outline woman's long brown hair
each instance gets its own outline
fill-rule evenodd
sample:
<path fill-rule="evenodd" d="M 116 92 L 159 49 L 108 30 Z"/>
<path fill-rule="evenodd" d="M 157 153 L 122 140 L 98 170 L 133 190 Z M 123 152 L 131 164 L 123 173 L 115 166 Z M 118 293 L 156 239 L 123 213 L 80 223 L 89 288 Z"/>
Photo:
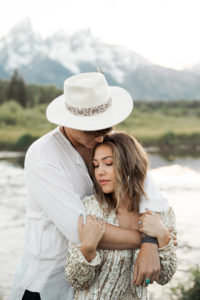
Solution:
<path fill-rule="evenodd" d="M 129 211 L 138 210 L 139 203 L 142 196 L 146 196 L 144 189 L 144 183 L 148 167 L 148 162 L 147 155 L 145 151 L 141 145 L 135 138 L 128 134 L 123 132 L 116 132 L 108 135 L 104 137 L 103 143 L 97 145 L 93 151 L 92 156 L 91 163 L 89 167 L 91 177 L 94 183 L 95 190 L 95 194 L 100 203 L 106 201 L 108 205 L 108 211 L 111 211 L 112 209 L 117 210 L 121 201 L 124 202 L 129 195 L 130 202 L 128 206 Z M 112 149 L 113 155 L 113 164 L 115 169 L 116 175 L 115 198 L 111 197 L 111 194 L 104 194 L 100 186 L 97 182 L 95 178 L 94 171 L 94 167 L 92 163 L 96 149 L 102 145 L 107 145 Z"/>

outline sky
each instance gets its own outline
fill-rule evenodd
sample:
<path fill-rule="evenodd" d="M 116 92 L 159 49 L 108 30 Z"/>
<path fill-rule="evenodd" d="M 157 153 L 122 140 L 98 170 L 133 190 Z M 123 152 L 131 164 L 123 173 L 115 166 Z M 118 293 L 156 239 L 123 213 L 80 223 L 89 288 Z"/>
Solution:
<path fill-rule="evenodd" d="M 62 30 L 69 34 L 73 34 L 76 31 L 86 28 L 90 28 L 93 35 L 98 38 L 107 43 L 120 45 L 133 51 L 143 56 L 152 62 L 170 68 L 181 69 L 195 64 L 200 63 L 200 0 L 55 0 L 0 0 L 0 38 L 7 34 L 16 24 L 25 18 L 29 18 L 32 24 L 33 29 L 44 38 L 58 31 Z"/>

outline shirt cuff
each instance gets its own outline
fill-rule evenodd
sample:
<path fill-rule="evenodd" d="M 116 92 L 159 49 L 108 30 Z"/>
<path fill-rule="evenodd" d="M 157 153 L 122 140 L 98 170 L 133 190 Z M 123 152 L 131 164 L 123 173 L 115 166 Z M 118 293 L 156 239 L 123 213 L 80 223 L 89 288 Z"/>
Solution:
<path fill-rule="evenodd" d="M 94 266 L 96 266 L 100 264 L 101 262 L 101 260 L 100 255 L 98 251 L 96 251 L 96 256 L 94 257 L 92 261 L 88 262 L 84 256 L 81 252 L 80 249 L 80 245 L 74 245 L 74 246 L 78 251 L 82 261 L 87 265 Z"/>
<path fill-rule="evenodd" d="M 148 198 L 142 197 L 140 202 L 139 209 L 139 214 L 147 212 L 145 210 L 146 208 L 152 211 L 152 212 L 156 212 L 160 213 L 168 211 L 169 207 L 169 204 L 167 199 L 163 198 Z"/>
<path fill-rule="evenodd" d="M 157 250 L 161 252 L 169 249 L 173 246 L 173 238 L 170 236 L 168 244 L 167 244 L 161 248 L 157 248 L 159 249 Z"/>

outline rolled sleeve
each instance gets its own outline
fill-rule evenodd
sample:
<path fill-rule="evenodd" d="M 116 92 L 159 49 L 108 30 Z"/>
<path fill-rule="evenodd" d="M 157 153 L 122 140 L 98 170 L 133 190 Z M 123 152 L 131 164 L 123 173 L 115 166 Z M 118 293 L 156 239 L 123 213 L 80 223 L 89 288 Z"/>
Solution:
<path fill-rule="evenodd" d="M 30 201 L 38 205 L 61 232 L 67 239 L 75 243 L 79 243 L 78 230 L 78 223 L 77 221 L 80 214 L 85 214 L 84 206 L 81 200 L 79 195 L 77 195 L 70 181 L 61 171 L 56 168 L 49 165 L 39 165 L 26 171 L 25 172 L 25 178 L 26 184 L 30 198 Z"/>
<path fill-rule="evenodd" d="M 169 209 L 169 205 L 168 201 L 161 193 L 158 187 L 152 178 L 149 173 L 148 173 L 146 177 L 144 185 L 144 189 L 146 193 L 146 197 L 143 196 L 141 199 L 139 209 L 140 214 L 145 212 L 145 208 L 147 208 L 152 211 L 157 212 L 165 212 Z"/>

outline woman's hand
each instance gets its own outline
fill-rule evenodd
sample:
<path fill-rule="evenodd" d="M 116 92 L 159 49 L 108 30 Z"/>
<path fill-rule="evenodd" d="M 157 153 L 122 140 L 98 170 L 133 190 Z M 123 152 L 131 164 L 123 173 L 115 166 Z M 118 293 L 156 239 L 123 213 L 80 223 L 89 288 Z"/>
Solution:
<path fill-rule="evenodd" d="M 161 248 L 167 244 L 168 244 L 170 237 L 169 230 L 162 222 L 159 213 L 153 214 L 152 213 L 150 210 L 146 210 L 146 214 L 145 212 L 140 218 L 138 223 L 139 227 L 139 231 L 148 235 L 148 236 L 155 237 L 158 239 L 159 247 Z"/>
<path fill-rule="evenodd" d="M 86 260 L 90 262 L 96 255 L 96 249 L 98 245 L 99 242 L 103 236 L 105 232 L 105 222 L 101 219 L 88 215 L 86 219 L 86 223 L 84 225 L 83 222 L 83 217 L 81 216 L 79 217 L 78 222 L 78 231 L 81 244 L 81 248 L 80 250 L 86 259 Z"/>
<path fill-rule="evenodd" d="M 133 283 L 137 286 L 141 285 L 146 286 L 145 279 L 149 278 L 150 279 L 150 283 L 152 283 L 159 278 L 160 268 L 160 259 L 158 253 L 158 245 L 156 244 L 147 243 L 143 243 L 140 250 L 134 265 L 134 270 Z"/>

